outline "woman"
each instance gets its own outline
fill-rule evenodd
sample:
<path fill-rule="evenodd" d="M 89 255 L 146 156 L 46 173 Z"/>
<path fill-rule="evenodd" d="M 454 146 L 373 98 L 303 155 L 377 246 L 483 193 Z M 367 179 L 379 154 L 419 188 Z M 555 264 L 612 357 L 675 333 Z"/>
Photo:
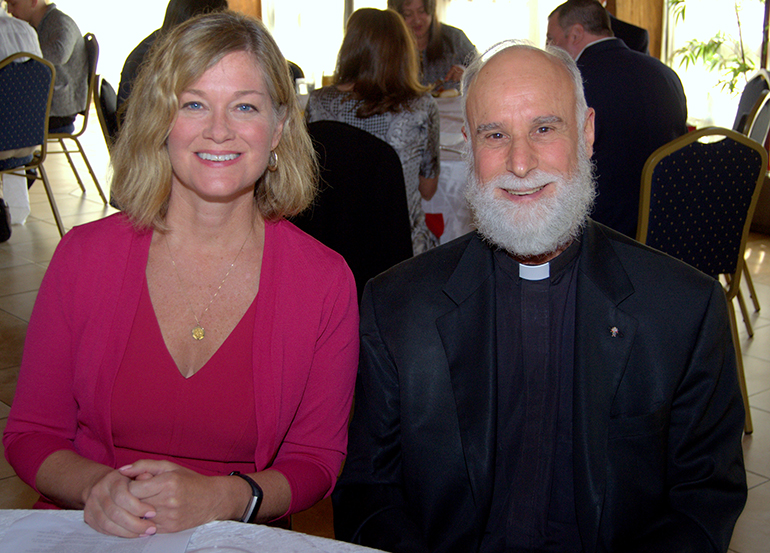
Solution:
<path fill-rule="evenodd" d="M 30 322 L 18 387 L 4 437 L 6 455 L 21 478 L 41 493 L 43 505 L 84 509 L 85 522 L 101 532 L 126 537 L 177 531 L 213 520 L 269 521 L 306 508 L 330 493 L 343 459 L 358 352 L 356 291 L 352 276 L 341 258 L 283 219 L 300 211 L 313 199 L 316 168 L 285 60 L 261 22 L 224 11 L 191 19 L 160 39 L 134 89 L 124 129 L 113 153 L 113 193 L 125 212 L 72 230 L 63 238 L 44 278 Z"/>
<path fill-rule="evenodd" d="M 400 13 L 413 33 L 417 42 L 417 47 L 421 54 L 422 66 L 421 82 L 437 90 L 448 89 L 459 89 L 460 83 L 465 67 L 476 54 L 476 49 L 462 30 L 439 22 L 436 16 L 436 0 L 388 0 L 388 7 Z"/>
<path fill-rule="evenodd" d="M 420 198 L 429 200 L 437 189 L 439 166 L 439 115 L 436 103 L 418 79 L 418 62 L 413 40 L 402 18 L 395 11 L 365 8 L 355 11 L 348 20 L 346 33 L 338 57 L 334 85 L 313 91 L 308 100 L 305 113 L 307 121 L 333 120 L 353 125 L 378 137 L 392 146 L 401 160 L 411 221 L 413 253 L 417 255 L 437 245 L 437 239 L 427 228 Z"/>

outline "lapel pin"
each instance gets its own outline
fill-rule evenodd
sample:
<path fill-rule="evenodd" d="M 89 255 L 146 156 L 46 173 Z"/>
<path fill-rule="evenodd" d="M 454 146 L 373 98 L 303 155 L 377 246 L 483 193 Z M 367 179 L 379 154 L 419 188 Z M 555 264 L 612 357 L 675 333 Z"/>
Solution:
<path fill-rule="evenodd" d="M 614 326 L 610 328 L 610 334 L 612 338 L 615 338 L 619 336 L 620 334 L 620 332 L 618 328 Z"/>

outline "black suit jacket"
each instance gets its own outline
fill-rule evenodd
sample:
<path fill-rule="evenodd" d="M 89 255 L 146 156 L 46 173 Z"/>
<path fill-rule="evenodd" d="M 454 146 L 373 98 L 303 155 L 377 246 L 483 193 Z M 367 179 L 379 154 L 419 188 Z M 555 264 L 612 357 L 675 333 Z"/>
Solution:
<path fill-rule="evenodd" d="M 686 265 L 591 222 L 583 234 L 577 285 L 576 353 L 574 379 L 573 448 L 576 511 L 584 552 L 726 552 L 733 527 L 747 496 L 740 441 L 744 417 L 724 296 L 720 284 Z M 496 388 L 495 273 L 492 250 L 473 233 L 401 264 L 369 282 L 363 297 L 361 327 L 361 357 L 349 443 L 349 456 L 333 496 L 336 537 L 391 551 L 477 551 L 487 522 L 494 483 L 497 398 Z"/>
<path fill-rule="evenodd" d="M 621 40 L 614 38 L 590 44 L 582 53 L 577 61 L 584 83 L 587 104 L 596 110 L 594 152 L 593 159 L 596 165 L 598 194 L 592 214 L 593 219 L 635 239 L 638 215 L 641 174 L 645 161 L 657 148 L 686 133 L 687 112 L 685 94 L 680 80 L 674 71 L 653 57 L 629 49 Z"/>
<path fill-rule="evenodd" d="M 644 54 L 649 54 L 649 34 L 646 29 L 618 19 L 614 15 L 610 14 L 611 26 L 615 37 L 620 39 L 631 49 Z"/>

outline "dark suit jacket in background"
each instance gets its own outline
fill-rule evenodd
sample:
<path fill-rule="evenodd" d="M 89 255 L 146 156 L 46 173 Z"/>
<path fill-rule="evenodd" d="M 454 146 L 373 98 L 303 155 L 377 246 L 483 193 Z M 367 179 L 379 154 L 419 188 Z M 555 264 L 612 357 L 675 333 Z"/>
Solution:
<path fill-rule="evenodd" d="M 614 15 L 609 14 L 611 22 L 611 27 L 616 38 L 620 39 L 631 49 L 644 54 L 649 54 L 649 32 L 645 29 L 618 19 Z"/>
<path fill-rule="evenodd" d="M 578 524 L 584 552 L 706 553 L 727 550 L 733 526 L 745 503 L 746 487 L 741 445 L 744 416 L 724 295 L 719 283 L 682 263 L 591 222 L 583 234 L 577 281 L 573 432 L 575 498 Z M 336 537 L 389 551 L 424 551 L 469 553 L 477 550 L 486 525 L 494 486 L 497 399 L 495 269 L 492 250 L 475 235 L 470 234 L 399 265 L 369 282 L 362 301 L 361 355 L 347 461 L 333 496 Z"/>
<path fill-rule="evenodd" d="M 636 236 L 641 175 L 645 161 L 656 149 L 687 132 L 686 124 L 687 112 L 685 95 L 680 79 L 674 71 L 655 58 L 632 50 L 619 39 L 614 38 L 590 44 L 576 61 L 584 81 L 585 94 L 588 105 L 596 110 L 594 152 L 593 159 L 596 164 L 599 192 L 591 218 L 633 238 Z"/>

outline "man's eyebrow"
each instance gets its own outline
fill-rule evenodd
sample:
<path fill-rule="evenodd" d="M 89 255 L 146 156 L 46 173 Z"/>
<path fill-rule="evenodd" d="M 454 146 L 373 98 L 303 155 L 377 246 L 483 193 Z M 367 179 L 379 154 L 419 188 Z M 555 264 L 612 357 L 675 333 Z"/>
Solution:
<path fill-rule="evenodd" d="M 492 130 L 499 130 L 502 126 L 502 124 L 498 122 L 493 122 L 489 123 L 481 124 L 476 127 L 476 134 L 478 134 Z"/>
<path fill-rule="evenodd" d="M 559 123 L 564 123 L 564 119 L 558 116 L 554 115 L 550 115 L 548 116 L 541 116 L 534 119 L 533 122 L 536 125 L 548 124 Z"/>

